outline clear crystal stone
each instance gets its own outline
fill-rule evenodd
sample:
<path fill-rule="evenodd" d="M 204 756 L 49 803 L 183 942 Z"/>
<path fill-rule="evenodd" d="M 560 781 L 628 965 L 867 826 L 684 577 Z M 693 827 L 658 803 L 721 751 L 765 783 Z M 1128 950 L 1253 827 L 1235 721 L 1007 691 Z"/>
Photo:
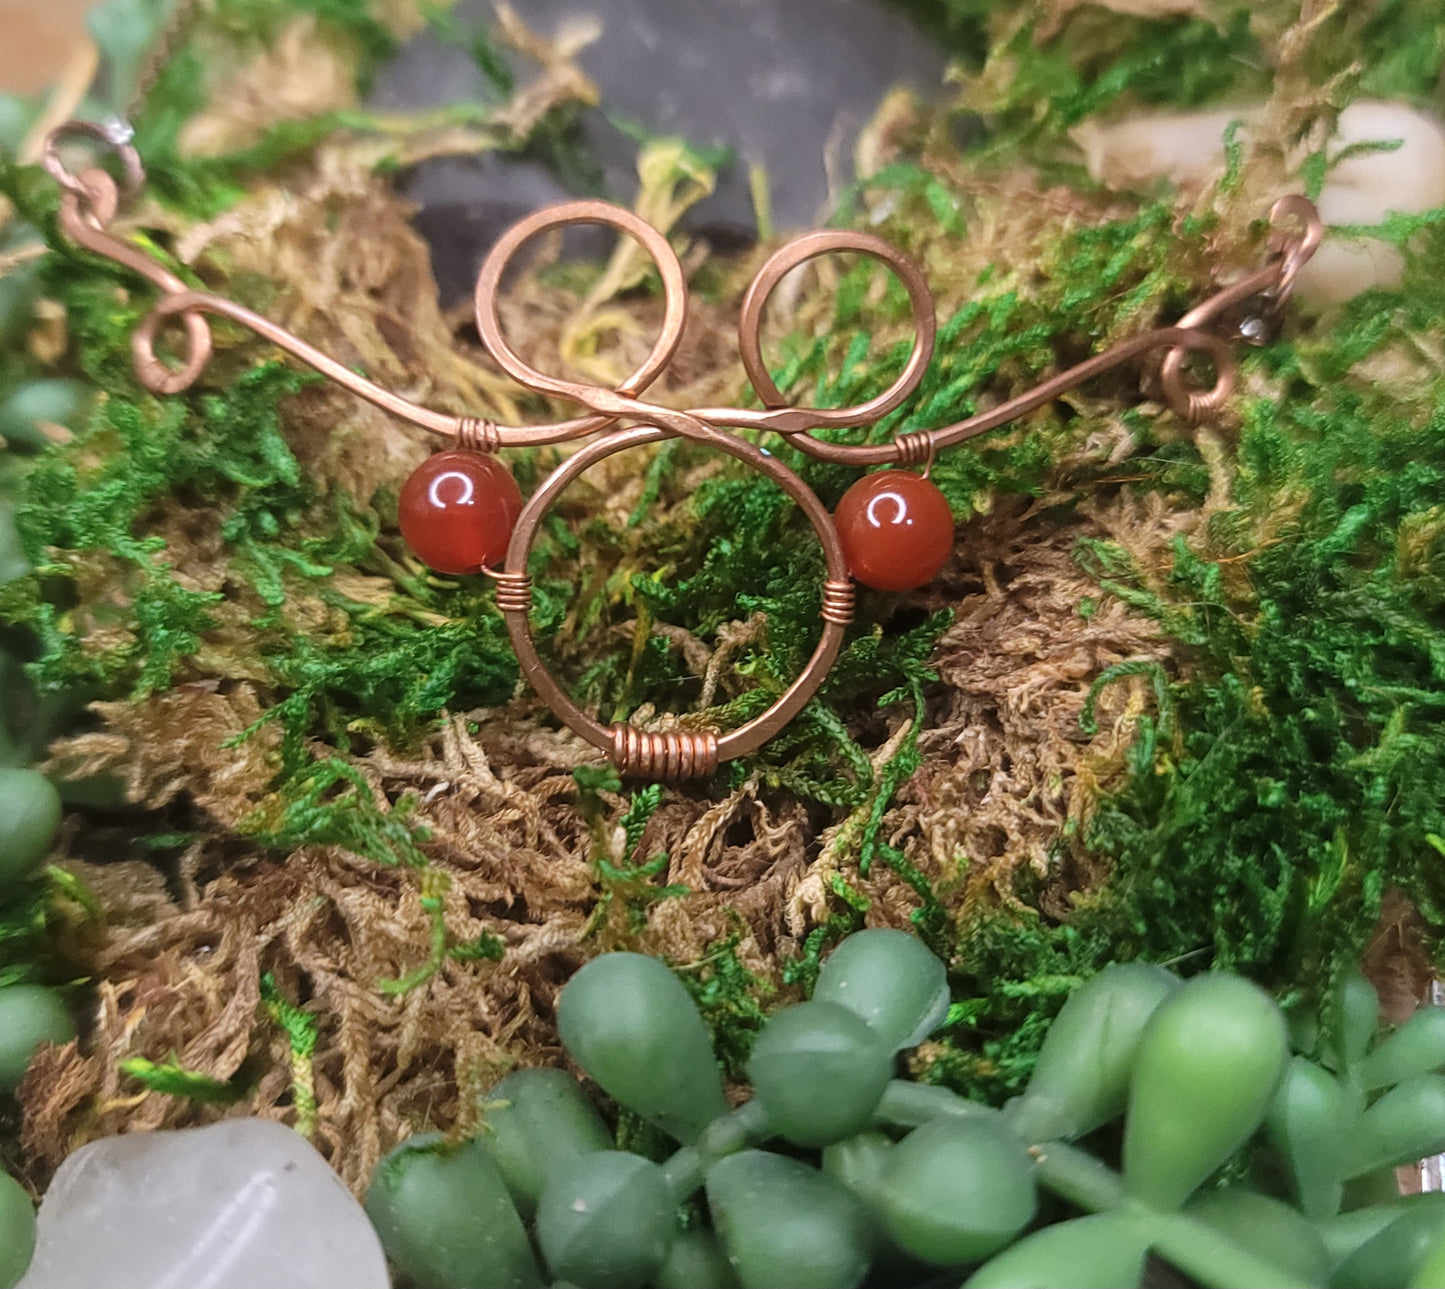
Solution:
<path fill-rule="evenodd" d="M 203 1128 L 135 1133 L 103 1139 L 78 1149 L 60 1167 L 39 1210 L 37 1244 L 33 1262 L 17 1289 L 298 1289 L 388 1289 L 389 1279 L 380 1243 L 364 1212 L 319 1153 L 301 1136 L 277 1122 L 236 1118 Z"/>

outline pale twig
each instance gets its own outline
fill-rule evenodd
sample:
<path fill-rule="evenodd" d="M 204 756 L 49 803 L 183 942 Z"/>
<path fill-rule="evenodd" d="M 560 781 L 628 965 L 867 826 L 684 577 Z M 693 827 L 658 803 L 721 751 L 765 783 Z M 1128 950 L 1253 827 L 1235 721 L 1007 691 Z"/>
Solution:
<path fill-rule="evenodd" d="M 90 87 L 99 65 L 99 51 L 92 41 L 87 40 L 68 61 L 44 108 L 24 139 L 19 150 L 18 159 L 25 164 L 34 164 L 40 160 L 46 136 L 56 127 L 73 118 Z"/>
<path fill-rule="evenodd" d="M 42 257 L 49 249 L 44 243 L 36 241 L 9 252 L 0 253 L 0 279 L 27 262 Z"/>
<path fill-rule="evenodd" d="M 99 64 L 99 53 L 93 42 L 87 40 L 69 60 L 40 115 L 22 142 L 17 154 L 18 160 L 26 164 L 34 164 L 40 159 L 46 135 L 56 126 L 71 118 L 82 101 L 92 82 Z M 0 196 L 0 236 L 5 232 L 14 214 L 13 203 Z"/>

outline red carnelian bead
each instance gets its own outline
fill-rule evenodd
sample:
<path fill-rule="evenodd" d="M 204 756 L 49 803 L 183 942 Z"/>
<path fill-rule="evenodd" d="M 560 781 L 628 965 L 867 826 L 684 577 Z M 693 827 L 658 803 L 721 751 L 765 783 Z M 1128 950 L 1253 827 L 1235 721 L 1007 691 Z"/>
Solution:
<path fill-rule="evenodd" d="M 411 550 L 435 571 L 449 574 L 476 573 L 483 567 L 501 564 L 522 506 L 520 490 L 510 474 L 494 456 L 460 449 L 435 453 L 415 469 L 402 488 L 399 505 L 400 531 Z"/>
<path fill-rule="evenodd" d="M 847 490 L 836 509 L 835 520 L 851 576 L 871 588 L 887 591 L 909 590 L 927 584 L 945 563 L 953 547 L 954 523 L 950 508 L 938 488 L 926 478 L 906 471 L 886 470 L 865 476 Z"/>

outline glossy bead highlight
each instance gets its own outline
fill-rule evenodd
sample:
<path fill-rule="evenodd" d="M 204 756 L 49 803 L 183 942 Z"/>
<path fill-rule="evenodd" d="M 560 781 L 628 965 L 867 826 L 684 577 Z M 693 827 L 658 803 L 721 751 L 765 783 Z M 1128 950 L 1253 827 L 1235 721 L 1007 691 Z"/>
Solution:
<path fill-rule="evenodd" d="M 476 573 L 485 566 L 498 566 L 503 562 L 512 532 L 522 508 L 522 498 L 514 479 L 495 457 L 474 451 L 455 449 L 433 454 L 414 471 L 402 488 L 399 504 L 400 530 L 410 549 L 435 571 L 448 574 Z"/>
<path fill-rule="evenodd" d="M 865 476 L 847 490 L 836 509 L 835 520 L 850 572 L 856 580 L 875 589 L 887 591 L 911 590 L 929 582 L 943 566 L 952 550 L 955 526 L 950 508 L 938 488 L 926 478 L 906 471 L 886 470 Z"/>

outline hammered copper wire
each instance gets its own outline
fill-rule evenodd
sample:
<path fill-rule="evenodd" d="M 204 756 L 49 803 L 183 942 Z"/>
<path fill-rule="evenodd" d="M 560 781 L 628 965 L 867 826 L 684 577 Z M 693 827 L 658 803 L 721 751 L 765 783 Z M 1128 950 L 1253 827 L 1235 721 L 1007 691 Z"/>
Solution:
<path fill-rule="evenodd" d="M 42 162 L 63 188 L 60 228 L 74 243 L 124 266 L 154 284 L 162 295 L 132 336 L 134 366 L 141 384 L 160 395 L 182 392 L 200 376 L 213 352 L 207 314 L 237 322 L 379 409 L 468 449 L 493 452 L 503 447 L 555 444 L 600 435 L 556 468 L 522 509 L 501 571 L 488 569 L 524 676 L 563 722 L 610 757 L 623 773 L 669 778 L 711 774 L 719 762 L 753 751 L 787 724 L 818 688 L 841 647 L 855 596 L 832 517 L 802 480 L 782 462 L 731 431 L 739 429 L 773 430 L 816 459 L 855 465 L 931 465 L 936 452 L 1018 419 L 1087 380 L 1155 349 L 1168 349 L 1161 368 L 1162 387 L 1175 411 L 1193 421 L 1219 408 L 1234 389 L 1233 357 L 1226 342 L 1201 328 L 1232 306 L 1257 296 L 1276 312 L 1292 290 L 1299 269 L 1317 247 L 1324 230 L 1314 206 L 1301 196 L 1282 197 L 1271 210 L 1273 260 L 1187 313 L 1178 324 L 1143 333 L 1058 374 L 1026 393 L 950 426 L 898 434 L 890 443 L 835 444 L 812 437 L 815 429 L 867 425 L 902 406 L 916 389 L 931 359 L 936 335 L 935 304 L 919 266 L 871 233 L 819 230 L 789 241 L 764 262 L 744 295 L 739 318 L 739 353 L 763 408 L 668 409 L 639 399 L 671 362 L 682 336 L 687 306 L 685 274 L 667 238 L 632 212 L 598 201 L 576 201 L 538 212 L 514 225 L 490 251 L 478 275 L 475 302 L 478 331 L 496 363 L 520 384 L 586 409 L 582 416 L 544 425 L 502 426 L 490 419 L 437 413 L 378 386 L 266 318 L 223 297 L 192 288 L 138 248 L 106 231 L 121 200 L 117 181 L 98 167 L 70 173 L 60 156 L 61 143 L 76 135 L 101 143 L 119 156 L 128 196 L 140 190 L 145 174 L 138 154 L 121 126 L 71 122 L 50 132 Z M 719 449 L 775 480 L 800 506 L 819 536 L 826 564 L 819 643 L 798 677 L 769 710 L 731 732 L 641 731 L 625 724 L 603 726 L 580 710 L 543 665 L 530 634 L 531 578 L 525 573 L 539 524 L 561 491 L 591 465 L 619 451 L 679 435 Z M 637 240 L 658 269 L 665 304 L 661 331 L 645 361 L 613 390 L 538 372 L 511 349 L 502 330 L 498 304 L 504 273 L 524 244 L 541 234 L 583 223 L 602 224 Z M 856 406 L 833 409 L 788 406 L 761 353 L 762 318 L 769 298 L 785 276 L 818 255 L 856 253 L 879 260 L 898 276 L 909 297 L 916 338 L 903 370 L 886 391 Z M 158 328 L 174 316 L 184 325 L 186 346 L 180 365 L 168 365 L 155 353 Z M 1206 353 L 1216 369 L 1214 386 L 1192 391 L 1184 383 L 1184 360 L 1190 352 Z"/>
<path fill-rule="evenodd" d="M 774 381 L 761 352 L 762 320 L 767 301 L 784 277 L 811 259 L 830 253 L 859 253 L 884 263 L 899 277 L 909 297 L 916 336 L 905 367 L 889 388 L 863 404 L 841 409 L 793 408 L 789 410 L 808 417 L 808 428 L 854 426 L 873 422 L 902 405 L 917 387 L 932 358 L 936 335 L 936 311 L 930 290 L 919 266 L 884 240 L 870 234 L 848 230 L 816 230 L 794 238 L 769 257 L 755 275 L 744 296 L 738 322 L 739 351 L 747 376 L 765 407 L 771 410 L 787 408 L 789 403 Z M 775 423 L 769 427 L 787 434 L 799 432 Z"/>
<path fill-rule="evenodd" d="M 640 243 L 660 273 L 664 302 L 664 317 L 658 338 L 644 362 L 612 392 L 623 397 L 636 397 L 650 386 L 671 361 L 682 338 L 686 314 L 686 283 L 681 265 L 667 238 L 635 213 L 599 200 L 583 200 L 553 206 L 527 217 L 510 227 L 489 252 L 480 269 L 474 295 L 476 324 L 482 341 L 494 360 L 512 378 L 527 388 L 591 407 L 599 387 L 548 375 L 534 368 L 513 351 L 504 335 L 498 309 L 502 278 L 508 265 L 522 247 L 540 233 L 582 224 L 600 224 L 630 236 Z M 616 418 L 599 415 L 597 428 L 603 428 Z"/>
<path fill-rule="evenodd" d="M 578 402 L 593 414 L 544 425 L 487 427 L 486 444 L 501 447 L 553 444 L 591 435 L 628 413 L 619 399 L 643 392 L 668 363 L 680 339 L 687 304 L 681 266 L 665 237 L 632 213 L 596 200 L 549 207 L 514 226 L 492 250 L 480 271 L 476 296 L 478 328 L 499 366 L 530 387 Z M 915 390 L 932 352 L 935 324 L 932 297 L 916 265 L 872 234 L 827 229 L 795 239 L 766 260 L 745 296 L 739 327 L 744 364 L 766 407 L 691 409 L 693 419 L 721 428 L 751 428 L 782 433 L 797 447 L 821 459 L 858 465 L 919 463 L 920 440 L 908 435 L 874 446 L 822 443 L 806 433 L 809 429 L 863 423 L 899 406 Z M 580 223 L 603 223 L 640 240 L 661 274 L 665 308 L 663 329 L 646 362 L 614 391 L 544 375 L 520 360 L 504 339 L 496 309 L 496 291 L 511 259 L 524 243 L 542 233 Z M 904 372 L 883 395 L 851 408 L 821 409 L 786 407 L 760 356 L 761 319 L 768 297 L 785 274 L 819 254 L 851 251 L 880 259 L 899 274 L 909 295 L 917 332 Z M 136 374 L 155 393 L 177 393 L 196 379 L 210 353 L 209 332 L 199 314 L 215 313 L 240 323 L 376 407 L 443 438 L 462 439 L 476 420 L 428 410 L 374 384 L 252 311 L 211 293 L 193 291 L 143 252 L 104 231 L 117 200 L 114 181 L 101 171 L 67 172 L 57 150 L 60 139 L 78 132 L 105 143 L 120 155 L 129 185 L 142 183 L 144 170 L 132 144 L 116 142 L 104 127 L 70 122 L 47 138 L 44 163 L 75 201 L 62 201 L 61 228 L 73 241 L 149 279 L 163 296 L 137 333 Z M 1274 260 L 1201 304 L 1176 325 L 1145 332 L 1059 374 L 1024 394 L 959 423 L 926 431 L 936 452 L 1017 419 L 1089 379 L 1157 348 L 1168 348 L 1162 373 L 1165 394 L 1181 416 L 1196 416 L 1223 404 L 1233 389 L 1233 362 L 1226 342 L 1198 328 L 1228 307 L 1261 294 L 1277 309 L 1289 295 L 1299 268 L 1317 248 L 1324 229 L 1314 206 L 1301 196 L 1282 197 L 1272 208 Z M 168 368 L 154 353 L 154 335 L 161 319 L 183 314 L 188 330 L 188 359 L 178 371 Z M 1216 384 L 1208 391 L 1185 390 L 1181 365 L 1190 351 L 1205 351 L 1216 366 Z M 1283 230 L 1287 219 L 1299 222 L 1298 233 Z"/>

